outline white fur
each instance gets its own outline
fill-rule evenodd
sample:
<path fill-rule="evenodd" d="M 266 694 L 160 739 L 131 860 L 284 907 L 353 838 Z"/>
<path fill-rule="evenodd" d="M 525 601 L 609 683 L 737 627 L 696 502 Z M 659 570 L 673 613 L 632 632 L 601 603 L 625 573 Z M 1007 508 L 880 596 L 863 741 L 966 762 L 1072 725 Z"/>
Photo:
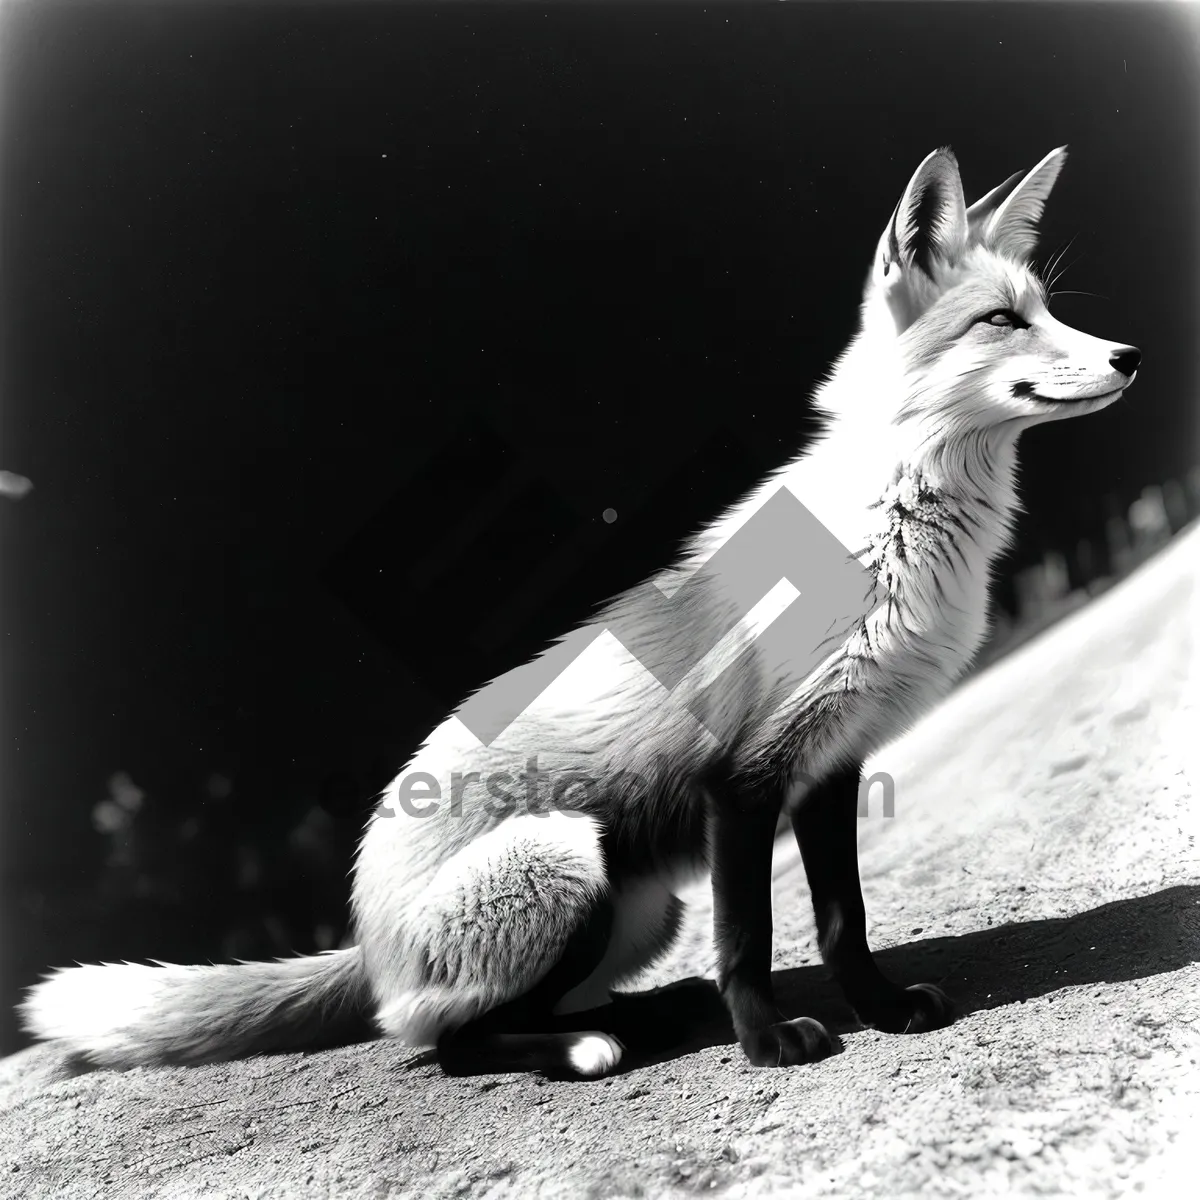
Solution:
<path fill-rule="evenodd" d="M 395 945 L 390 957 L 376 962 L 377 1020 L 383 1031 L 407 1045 L 433 1045 L 443 1033 L 530 989 L 560 958 L 572 929 L 608 886 L 593 819 L 583 814 L 551 813 L 514 816 L 488 830 L 440 864 L 422 890 L 421 900 L 391 928 Z"/>
<path fill-rule="evenodd" d="M 613 1037 L 600 1033 L 581 1034 L 570 1049 L 568 1057 L 573 1068 L 580 1076 L 593 1077 L 605 1075 L 612 1071 L 620 1061 L 622 1056 L 621 1046 Z"/>
<path fill-rule="evenodd" d="M 31 990 L 29 1004 L 31 1032 L 44 1039 L 67 1038 L 89 1046 L 102 1054 L 119 1053 L 127 1041 L 126 1031 L 161 1012 L 170 991 L 169 982 L 186 974 L 194 974 L 199 968 L 182 966 L 161 968 L 138 964 L 91 964 L 56 972 Z"/>
<path fill-rule="evenodd" d="M 38 1038 L 58 1040 L 68 1050 L 97 1065 L 121 1068 L 140 1064 L 209 1062 L 302 1043 L 323 1025 L 361 1011 L 363 1002 L 361 951 L 356 947 L 312 956 L 238 965 L 94 964 L 57 971 L 31 989 L 21 1009 L 26 1028 Z"/>

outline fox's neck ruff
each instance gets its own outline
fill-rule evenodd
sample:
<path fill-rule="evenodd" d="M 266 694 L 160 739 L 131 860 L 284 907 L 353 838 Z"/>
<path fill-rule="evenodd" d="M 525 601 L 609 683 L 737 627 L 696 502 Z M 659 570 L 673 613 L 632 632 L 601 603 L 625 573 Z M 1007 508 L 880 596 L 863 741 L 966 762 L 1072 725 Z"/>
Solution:
<path fill-rule="evenodd" d="M 885 530 L 885 514 L 891 522 L 906 503 L 933 505 L 945 521 L 945 538 L 970 541 L 976 554 L 989 561 L 1006 547 L 1012 521 L 1018 509 L 1015 486 L 1017 421 L 972 425 L 960 415 L 973 412 L 972 390 L 979 385 L 973 377 L 939 381 L 936 398 L 925 377 L 907 372 L 899 358 L 894 333 L 863 329 L 813 398 L 829 419 L 825 431 L 813 445 L 781 470 L 766 486 L 784 484 L 852 553 L 878 543 Z"/>

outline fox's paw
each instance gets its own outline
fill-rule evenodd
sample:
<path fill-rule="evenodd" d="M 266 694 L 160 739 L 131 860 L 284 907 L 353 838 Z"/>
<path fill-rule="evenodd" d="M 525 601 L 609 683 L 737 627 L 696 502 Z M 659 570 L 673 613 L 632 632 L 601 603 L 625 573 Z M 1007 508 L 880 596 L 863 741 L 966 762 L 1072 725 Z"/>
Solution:
<path fill-rule="evenodd" d="M 884 1032 L 895 1033 L 921 1033 L 946 1026 L 954 1020 L 954 1004 L 939 987 L 931 984 L 918 984 L 905 989 L 898 989 L 887 997 L 885 1003 L 858 1013 L 863 1023 Z"/>
<path fill-rule="evenodd" d="M 610 1074 L 620 1063 L 624 1050 L 622 1044 L 616 1038 L 600 1032 L 589 1032 L 577 1035 L 568 1049 L 568 1060 L 570 1068 L 576 1075 L 586 1078 L 594 1078 Z"/>
<path fill-rule="evenodd" d="M 791 1021 L 777 1023 L 767 1027 L 743 1033 L 738 1040 L 752 1065 L 763 1067 L 783 1067 L 818 1061 L 831 1055 L 837 1044 L 822 1024 L 813 1019 L 802 1017 Z"/>
<path fill-rule="evenodd" d="M 906 989 L 904 994 L 910 998 L 911 1014 L 902 1033 L 919 1033 L 943 1027 L 951 1023 L 955 1016 L 953 1003 L 941 989 L 932 984 L 917 984 Z"/>

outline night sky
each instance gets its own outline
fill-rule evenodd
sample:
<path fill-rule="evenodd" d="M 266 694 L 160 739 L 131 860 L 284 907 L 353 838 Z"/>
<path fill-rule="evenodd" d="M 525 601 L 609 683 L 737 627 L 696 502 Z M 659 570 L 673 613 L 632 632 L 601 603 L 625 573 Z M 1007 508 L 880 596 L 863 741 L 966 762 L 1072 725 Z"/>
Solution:
<path fill-rule="evenodd" d="M 0 499 L 2 662 L 3 1046 L 15 1045 L 9 1010 L 17 989 L 50 963 L 144 953 L 115 930 L 43 919 L 47 894 L 88 889 L 101 855 L 90 814 L 114 771 L 125 770 L 164 808 L 196 808 L 213 772 L 232 780 L 237 822 L 285 829 L 340 781 L 380 787 L 451 704 L 671 557 L 674 545 L 804 443 L 810 387 L 851 336 L 873 247 L 914 168 L 938 144 L 957 150 L 969 201 L 1063 142 L 1072 152 L 1043 220 L 1043 259 L 1072 240 L 1067 273 L 1053 311 L 1070 325 L 1144 350 L 1144 367 L 1126 399 L 1096 417 L 1044 427 L 1024 438 L 1020 564 L 1100 530 L 1108 508 L 1200 462 L 1196 367 L 1197 32 L 1189 9 L 1151 5 L 503 5 L 40 3 L 8 4 L 0 15 L 0 463 L 35 482 L 24 501 Z M 203 907 L 157 956 L 219 952 Z"/>

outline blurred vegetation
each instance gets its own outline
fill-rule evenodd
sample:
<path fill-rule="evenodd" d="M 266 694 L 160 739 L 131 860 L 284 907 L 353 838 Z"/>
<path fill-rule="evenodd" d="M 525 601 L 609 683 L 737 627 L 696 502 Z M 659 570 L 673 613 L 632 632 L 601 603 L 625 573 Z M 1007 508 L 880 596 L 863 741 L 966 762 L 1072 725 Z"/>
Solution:
<path fill-rule="evenodd" d="M 1096 538 L 1081 538 L 1073 546 L 1047 550 L 1040 561 L 1017 571 L 1011 576 L 1008 607 L 996 606 L 991 634 L 975 663 L 977 672 L 1093 599 L 1136 569 L 1192 521 L 1200 517 L 1200 466 L 1193 468 L 1184 479 L 1171 479 L 1160 485 L 1147 486 L 1127 508 L 1115 496 L 1108 496 L 1103 503 L 1102 533 Z"/>

